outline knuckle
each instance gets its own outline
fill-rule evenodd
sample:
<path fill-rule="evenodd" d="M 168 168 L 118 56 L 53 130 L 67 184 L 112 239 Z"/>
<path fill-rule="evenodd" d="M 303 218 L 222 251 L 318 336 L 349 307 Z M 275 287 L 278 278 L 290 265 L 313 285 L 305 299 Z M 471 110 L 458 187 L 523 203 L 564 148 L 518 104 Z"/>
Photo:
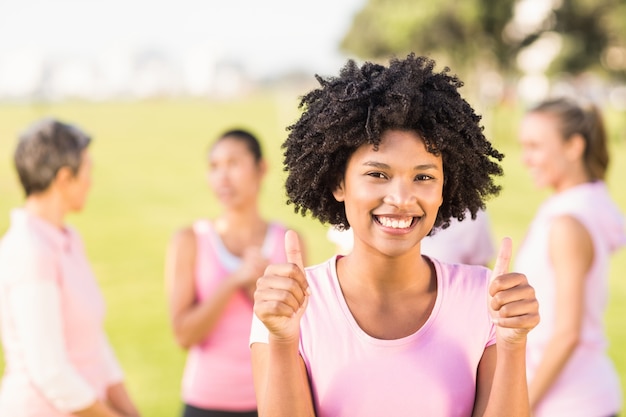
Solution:
<path fill-rule="evenodd" d="M 292 263 L 288 265 L 291 267 L 290 268 L 289 275 L 293 277 L 294 277 L 300 274 L 300 269 L 296 264 Z"/>
<path fill-rule="evenodd" d="M 492 306 L 501 306 L 504 302 L 504 296 L 501 291 L 499 291 L 495 293 L 492 298 Z"/>
<path fill-rule="evenodd" d="M 511 314 L 511 307 L 509 304 L 505 304 L 500 307 L 499 312 L 501 317 L 509 317 Z"/>

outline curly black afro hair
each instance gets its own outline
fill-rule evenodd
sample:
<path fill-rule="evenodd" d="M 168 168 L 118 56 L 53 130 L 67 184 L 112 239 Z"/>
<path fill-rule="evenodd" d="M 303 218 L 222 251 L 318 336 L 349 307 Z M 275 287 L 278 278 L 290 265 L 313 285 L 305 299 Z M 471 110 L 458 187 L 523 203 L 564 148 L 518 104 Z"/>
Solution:
<path fill-rule="evenodd" d="M 300 107 L 305 111 L 296 123 L 288 127 L 289 134 L 282 146 L 284 150 L 284 170 L 288 172 L 286 183 L 287 203 L 295 205 L 295 212 L 304 215 L 310 210 L 314 217 L 343 229 L 350 228 L 343 202 L 336 201 L 332 193 L 342 179 L 350 156 L 361 145 L 370 144 L 376 149 L 380 143 L 382 133 L 389 129 L 412 130 L 422 137 L 429 152 L 442 156 L 444 172 L 443 203 L 440 208 L 433 229 L 449 227 L 451 217 L 463 221 L 468 209 L 474 219 L 478 210 L 485 208 L 485 199 L 500 192 L 500 186 L 494 184 L 492 177 L 502 175 L 502 169 L 498 163 L 503 157 L 484 136 L 479 117 L 457 91 L 464 84 L 446 68 L 441 72 L 434 72 L 435 61 L 412 54 L 405 59 L 392 59 L 387 67 L 366 61 L 360 68 L 352 59 L 342 68 L 338 77 L 316 77 L 321 86 L 302 97 Z"/>

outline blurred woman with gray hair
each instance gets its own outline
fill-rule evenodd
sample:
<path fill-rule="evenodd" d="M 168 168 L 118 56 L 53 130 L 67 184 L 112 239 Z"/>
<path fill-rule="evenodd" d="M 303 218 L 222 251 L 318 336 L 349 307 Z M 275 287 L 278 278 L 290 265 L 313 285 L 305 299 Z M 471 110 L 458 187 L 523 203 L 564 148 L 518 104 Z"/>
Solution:
<path fill-rule="evenodd" d="M 140 416 L 125 388 L 122 372 L 103 329 L 104 301 L 90 267 L 79 234 L 64 223 L 67 213 L 82 211 L 91 185 L 92 160 L 88 148 L 91 138 L 76 127 L 49 118 L 35 122 L 20 138 L 14 156 L 15 167 L 26 196 L 25 206 L 12 210 L 10 227 L 0 242 L 0 324 L 5 360 L 5 368 L 0 389 L 0 415 L 14 417 L 135 417 Z"/>

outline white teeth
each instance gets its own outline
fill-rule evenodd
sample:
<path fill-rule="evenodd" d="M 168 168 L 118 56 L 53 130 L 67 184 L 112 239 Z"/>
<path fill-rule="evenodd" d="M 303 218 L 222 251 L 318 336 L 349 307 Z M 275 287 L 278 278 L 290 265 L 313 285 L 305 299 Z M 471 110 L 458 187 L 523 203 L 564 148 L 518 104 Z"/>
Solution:
<path fill-rule="evenodd" d="M 393 228 L 398 229 L 406 228 L 410 227 L 412 221 L 411 217 L 403 219 L 398 219 L 385 217 L 381 217 L 377 216 L 378 221 L 384 226 Z"/>

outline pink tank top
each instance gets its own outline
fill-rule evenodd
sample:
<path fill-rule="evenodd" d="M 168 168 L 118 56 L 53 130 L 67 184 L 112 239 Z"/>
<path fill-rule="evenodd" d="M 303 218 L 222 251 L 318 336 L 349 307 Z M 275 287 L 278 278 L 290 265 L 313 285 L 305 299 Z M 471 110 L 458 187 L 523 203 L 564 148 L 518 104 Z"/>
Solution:
<path fill-rule="evenodd" d="M 185 403 L 199 408 L 219 410 L 244 411 L 256 409 L 256 401 L 253 384 L 250 353 L 248 341 L 253 313 L 253 303 L 241 292 L 237 292 L 230 301 L 222 317 L 211 334 L 200 343 L 190 348 L 183 377 L 183 399 Z M 241 260 L 228 252 L 209 220 L 198 220 L 193 226 L 197 241 L 197 249 L 195 277 L 197 299 L 202 302 L 238 265 Z M 284 241 L 285 227 L 276 223 L 270 223 L 262 250 L 265 256 L 273 263 L 285 262 Z"/>
<path fill-rule="evenodd" d="M 585 279 L 583 319 L 579 343 L 561 372 L 534 412 L 534 417 L 551 417 L 555 416 L 584 417 L 611 415 L 619 411 L 622 402 L 619 378 L 606 350 L 607 344 L 603 319 L 608 300 L 609 255 L 626 244 L 626 231 L 623 217 L 609 195 L 604 183 L 599 181 L 577 186 L 550 197 L 539 209 L 518 252 L 514 270 L 524 273 L 535 290 L 540 307 L 541 320 L 538 326 L 529 333 L 527 348 L 527 372 L 529 382 L 533 378 L 554 330 L 555 310 L 555 283 L 554 272 L 550 261 L 548 243 L 551 224 L 555 217 L 565 215 L 572 216 L 585 226 L 592 239 L 594 247 L 594 261 Z"/>

